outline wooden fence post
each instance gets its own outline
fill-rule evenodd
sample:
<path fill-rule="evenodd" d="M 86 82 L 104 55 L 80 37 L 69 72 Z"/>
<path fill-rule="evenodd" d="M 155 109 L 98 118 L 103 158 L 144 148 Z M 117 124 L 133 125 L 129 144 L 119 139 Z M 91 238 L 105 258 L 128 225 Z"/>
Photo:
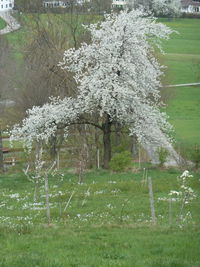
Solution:
<path fill-rule="evenodd" d="M 49 197 L 49 190 L 48 177 L 48 173 L 46 173 L 44 177 L 45 179 L 45 187 L 46 203 L 46 211 L 48 223 L 49 226 L 51 222 L 50 208 Z"/>
<path fill-rule="evenodd" d="M 153 191 L 152 182 L 151 177 L 148 177 L 148 182 L 149 194 L 150 204 L 151 214 L 152 222 L 155 226 L 156 225 L 156 221 L 155 208 L 154 204 Z"/>

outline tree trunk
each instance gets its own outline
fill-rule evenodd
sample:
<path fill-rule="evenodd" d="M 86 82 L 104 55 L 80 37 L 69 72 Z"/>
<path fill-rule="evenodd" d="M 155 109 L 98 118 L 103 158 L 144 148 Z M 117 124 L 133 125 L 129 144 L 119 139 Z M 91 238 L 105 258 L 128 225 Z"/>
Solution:
<path fill-rule="evenodd" d="M 134 134 L 131 139 L 131 151 L 133 158 L 137 158 L 138 157 L 138 153 L 139 151 L 137 138 Z"/>
<path fill-rule="evenodd" d="M 110 120 L 110 116 L 108 115 L 106 115 L 106 120 L 104 124 L 103 125 L 103 137 L 104 149 L 104 153 L 103 166 L 106 170 L 107 169 L 109 168 L 109 164 L 111 157 L 111 128 L 112 122 Z"/>
<path fill-rule="evenodd" d="M 2 133 L 0 129 L 0 173 L 3 173 L 4 169 L 3 158 L 3 146 L 2 137 Z"/>
<path fill-rule="evenodd" d="M 57 135 L 53 136 L 52 136 L 49 141 L 50 149 L 50 154 L 52 159 L 56 162 L 57 160 Z"/>
<path fill-rule="evenodd" d="M 99 141 L 99 135 L 98 130 L 99 129 L 95 128 L 95 148 L 96 152 L 95 150 L 96 154 L 96 168 L 99 169 L 100 167 L 100 158 L 99 154 L 100 156 Z"/>
<path fill-rule="evenodd" d="M 119 146 L 120 144 L 121 134 L 120 129 L 121 131 L 121 127 L 119 123 L 116 123 L 115 126 L 115 146 Z"/>

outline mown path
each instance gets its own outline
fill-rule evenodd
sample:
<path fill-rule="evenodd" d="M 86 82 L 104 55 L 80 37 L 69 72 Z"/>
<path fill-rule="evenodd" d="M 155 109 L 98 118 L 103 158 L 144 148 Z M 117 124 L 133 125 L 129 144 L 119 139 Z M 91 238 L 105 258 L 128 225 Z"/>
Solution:
<path fill-rule="evenodd" d="M 185 87 L 192 86 L 196 86 L 200 85 L 200 83 L 189 83 L 185 84 L 179 84 L 171 85 L 167 85 L 163 86 L 166 88 L 177 87 Z"/>
<path fill-rule="evenodd" d="M 7 11 L 2 11 L 0 12 L 0 16 L 7 24 L 7 25 L 4 29 L 0 30 L 0 35 L 3 35 L 11 32 L 14 31 L 18 30 L 20 28 L 20 24 L 17 21 L 11 14 L 11 12 Z"/>

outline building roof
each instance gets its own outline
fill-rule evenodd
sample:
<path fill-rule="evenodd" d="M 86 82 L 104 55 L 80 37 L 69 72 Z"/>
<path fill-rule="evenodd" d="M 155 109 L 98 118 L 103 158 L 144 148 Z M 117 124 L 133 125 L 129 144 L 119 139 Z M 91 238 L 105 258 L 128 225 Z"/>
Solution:
<path fill-rule="evenodd" d="M 195 0 L 197 1 L 189 0 L 181 0 L 181 3 L 183 7 L 188 7 L 189 5 L 196 6 L 200 6 L 200 0 L 199 1 Z"/>

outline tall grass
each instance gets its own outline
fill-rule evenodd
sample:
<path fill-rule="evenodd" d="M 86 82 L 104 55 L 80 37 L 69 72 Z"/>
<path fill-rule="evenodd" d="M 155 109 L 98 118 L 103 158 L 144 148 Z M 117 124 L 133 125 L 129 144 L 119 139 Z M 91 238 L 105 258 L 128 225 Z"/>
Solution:
<path fill-rule="evenodd" d="M 172 224 L 169 225 L 168 203 L 158 201 L 158 198 L 166 196 L 170 191 L 178 188 L 177 176 L 181 175 L 179 171 L 174 169 L 163 171 L 149 168 L 149 174 L 152 178 L 157 221 L 157 225 L 153 226 L 151 222 L 148 192 L 148 187 L 142 181 L 142 172 L 132 173 L 112 173 L 105 171 L 91 171 L 86 174 L 84 185 L 77 185 L 78 177 L 70 172 L 62 176 L 58 175 L 50 177 L 50 197 L 52 220 L 52 225 L 48 228 L 45 214 L 43 181 L 40 186 L 40 204 L 33 206 L 33 185 L 21 174 L 0 176 L 0 202 L 2 206 L 0 210 L 0 266 L 199 266 L 200 261 L 199 250 L 200 233 L 198 225 L 200 221 L 199 208 L 199 197 L 187 209 L 191 210 L 192 218 L 180 228 L 176 218 L 179 208 L 178 203 L 174 203 L 172 207 Z M 199 177 L 196 173 L 191 180 L 191 186 L 195 191 L 199 196 L 200 191 Z M 73 191 L 75 192 L 66 210 L 64 209 Z"/>

